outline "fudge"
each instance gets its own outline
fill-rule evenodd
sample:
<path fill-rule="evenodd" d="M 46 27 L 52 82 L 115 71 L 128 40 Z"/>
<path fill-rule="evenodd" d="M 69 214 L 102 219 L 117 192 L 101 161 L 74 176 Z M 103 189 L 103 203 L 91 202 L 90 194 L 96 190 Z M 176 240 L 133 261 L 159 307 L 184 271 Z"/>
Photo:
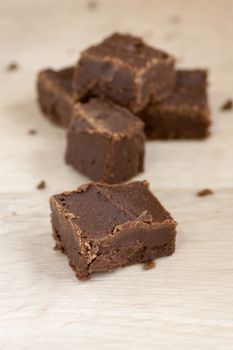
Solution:
<path fill-rule="evenodd" d="M 155 49 L 149 46 L 140 38 L 129 35 L 123 35 L 115 33 L 96 46 L 91 46 L 81 54 L 81 58 L 77 63 L 74 74 L 73 85 L 75 92 L 75 97 L 78 102 L 91 96 L 97 96 L 110 99 L 116 103 L 125 106 L 134 113 L 138 112 L 151 103 L 156 102 L 161 100 L 170 94 L 174 86 L 175 81 L 174 62 L 174 58 L 165 52 Z"/>
<path fill-rule="evenodd" d="M 176 83 L 173 93 L 168 97 L 159 103 L 148 106 L 140 115 L 145 124 L 145 131 L 148 138 L 153 139 L 203 139 L 209 135 L 210 117 L 207 95 L 207 70 L 177 70 Z"/>
<path fill-rule="evenodd" d="M 111 185 L 96 183 L 85 184 L 73 192 L 66 192 L 52 196 L 50 199 L 53 236 L 56 242 L 56 249 L 63 251 L 68 257 L 70 265 L 74 270 L 79 279 L 87 279 L 93 272 L 104 271 L 110 271 L 116 268 L 138 263 L 144 263 L 159 257 L 171 255 L 175 249 L 176 223 L 169 213 L 165 210 L 159 201 L 150 191 L 146 181 L 124 184 Z"/>
<path fill-rule="evenodd" d="M 109 183 L 117 183 L 125 181 L 143 171 L 144 151 L 144 143 L 145 139 L 143 122 L 126 109 L 120 106 L 113 104 L 112 102 L 94 98 L 85 103 L 75 103 L 74 110 L 68 132 L 67 139 L 66 162 L 91 179 L 95 181 L 99 181 Z"/>
<path fill-rule="evenodd" d="M 73 67 L 70 67 L 57 71 L 50 69 L 45 69 L 39 73 L 37 82 L 38 98 L 39 105 L 42 111 L 48 119 L 57 124 L 64 127 L 68 127 L 72 113 L 73 105 L 73 94 L 72 83 Z"/>

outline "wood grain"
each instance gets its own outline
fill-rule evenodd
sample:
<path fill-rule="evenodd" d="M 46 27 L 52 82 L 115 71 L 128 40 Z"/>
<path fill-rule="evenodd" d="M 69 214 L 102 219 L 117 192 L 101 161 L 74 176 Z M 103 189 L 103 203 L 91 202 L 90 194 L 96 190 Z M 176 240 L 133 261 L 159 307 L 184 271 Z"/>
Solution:
<path fill-rule="evenodd" d="M 223 112 L 218 109 L 227 98 L 233 97 L 233 51 L 232 46 L 233 24 L 232 18 L 233 2 L 229 0 L 216 1 L 200 0 L 193 2 L 182 0 L 165 1 L 141 0 L 99 0 L 96 9 L 88 9 L 87 1 L 81 0 L 52 1 L 9 0 L 0 2 L 0 80 L 1 84 L 0 103 L 0 233 L 1 243 L 0 266 L 0 349 L 69 349 L 73 347 L 80 349 L 208 349 L 225 350 L 233 348 L 233 260 L 232 256 L 233 236 L 233 111 Z M 141 265 L 129 267 L 109 274 L 99 274 L 87 282 L 79 282 L 69 267 L 65 256 L 53 251 L 49 216 L 48 197 L 54 193 L 75 188 L 88 180 L 64 164 L 65 132 L 51 124 L 41 116 L 36 104 L 35 81 L 37 71 L 48 66 L 57 68 L 73 64 L 84 47 L 98 40 L 115 30 L 128 31 L 142 36 L 152 44 L 174 53 L 179 58 L 178 65 L 185 67 L 210 67 L 210 100 L 214 122 L 211 138 L 202 142 L 149 142 L 146 147 L 146 172 L 138 177 L 149 181 L 154 192 L 171 212 L 178 222 L 177 251 L 172 257 L 157 260 L 155 269 L 144 271 Z M 215 194 L 202 198 L 196 196 L 196 192 L 206 187 L 211 188 Z M 19 63 L 19 69 L 9 72 L 6 68 L 11 61 Z M 39 191 L 35 188 L 42 179 L 48 184 L 46 189 Z M 38 130 L 34 136 L 28 133 L 29 128 Z"/>

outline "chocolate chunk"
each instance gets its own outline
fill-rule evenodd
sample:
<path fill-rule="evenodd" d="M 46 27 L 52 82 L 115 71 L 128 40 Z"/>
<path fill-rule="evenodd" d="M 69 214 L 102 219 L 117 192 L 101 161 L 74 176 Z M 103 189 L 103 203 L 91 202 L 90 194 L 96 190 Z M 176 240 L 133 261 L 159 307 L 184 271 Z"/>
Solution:
<path fill-rule="evenodd" d="M 38 96 L 38 102 L 41 109 L 44 114 L 48 119 L 57 124 L 64 127 L 68 127 L 72 113 L 73 107 L 72 82 L 73 69 L 74 68 L 70 67 L 57 71 L 50 69 L 46 69 L 40 72 L 38 76 L 37 84 Z"/>
<path fill-rule="evenodd" d="M 45 189 L 46 187 L 46 182 L 43 180 L 40 182 L 39 183 L 37 186 L 37 189 L 42 190 L 40 189 Z"/>
<path fill-rule="evenodd" d="M 74 107 L 74 113 L 70 125 L 68 133 L 67 141 L 66 162 L 90 178 L 95 181 L 101 181 L 109 183 L 116 183 L 125 181 L 143 171 L 144 151 L 144 143 L 145 139 L 142 121 L 131 113 L 126 109 L 110 102 L 97 99 L 92 99 L 87 103 L 77 103 Z"/>
<path fill-rule="evenodd" d="M 197 196 L 203 197 L 204 196 L 212 195 L 213 193 L 213 191 L 209 189 L 204 189 L 202 190 L 197 192 Z"/>
<path fill-rule="evenodd" d="M 7 70 L 8 71 L 12 71 L 10 72 L 15 71 L 19 69 L 19 65 L 15 62 L 12 62 L 8 64 L 6 68 Z"/>
<path fill-rule="evenodd" d="M 124 106 L 134 112 L 140 111 L 150 103 L 161 100 L 170 94 L 174 86 L 175 81 L 174 60 L 172 56 L 162 51 L 153 48 L 144 43 L 140 38 L 129 35 L 113 34 L 98 45 L 89 48 L 83 52 L 79 61 L 75 69 L 73 84 L 75 92 L 76 100 L 81 100 L 91 96 L 97 96 L 110 99 L 114 102 Z"/>
<path fill-rule="evenodd" d="M 116 268 L 133 264 L 147 262 L 158 257 L 171 255 L 175 249 L 176 223 L 171 216 L 163 207 L 156 197 L 150 192 L 147 183 L 138 181 L 127 184 L 117 185 L 112 185 L 93 183 L 82 186 L 78 189 L 65 195 L 61 194 L 55 195 L 50 198 L 52 226 L 57 249 L 61 249 L 68 257 L 70 265 L 74 270 L 79 279 L 87 279 L 91 273 L 101 271 L 110 271 Z M 68 217 L 71 213 L 75 218 Z"/>
<path fill-rule="evenodd" d="M 201 139 L 207 137 L 209 133 L 210 119 L 210 115 L 207 96 L 207 70 L 178 70 L 174 91 L 170 96 L 160 103 L 151 105 L 139 114 L 145 124 L 145 131 L 148 138 L 153 139 Z"/>
<path fill-rule="evenodd" d="M 222 104 L 221 109 L 223 111 L 231 110 L 233 107 L 233 101 L 230 99 L 227 100 Z"/>

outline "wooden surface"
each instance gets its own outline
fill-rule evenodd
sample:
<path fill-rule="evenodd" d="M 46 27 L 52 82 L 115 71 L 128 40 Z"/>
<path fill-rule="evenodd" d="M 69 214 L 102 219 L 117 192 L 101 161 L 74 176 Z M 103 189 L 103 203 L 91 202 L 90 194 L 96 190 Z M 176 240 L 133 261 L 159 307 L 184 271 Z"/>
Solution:
<path fill-rule="evenodd" d="M 233 0 L 206 1 L 99 0 L 99 7 L 89 10 L 85 1 L 9 0 L 0 2 L 0 146 L 0 237 L 1 241 L 0 268 L 0 349 L 107 349 L 233 349 L 233 261 L 232 254 L 233 232 L 233 111 L 223 113 L 218 108 L 226 98 L 233 97 L 233 50 L 232 46 L 233 26 Z M 141 35 L 151 43 L 176 54 L 179 66 L 188 67 L 204 66 L 210 68 L 210 100 L 214 123 L 211 137 L 205 142 L 149 142 L 146 147 L 146 172 L 137 178 L 149 180 L 152 189 L 170 211 L 178 222 L 177 251 L 173 256 L 158 260 L 155 269 L 145 272 L 140 265 L 119 270 L 113 273 L 97 275 L 88 282 L 78 282 L 68 265 L 66 257 L 52 250 L 51 228 L 49 216 L 48 197 L 53 193 L 74 188 L 88 180 L 64 164 L 65 132 L 46 121 L 38 111 L 34 85 L 37 70 L 49 66 L 57 68 L 74 63 L 81 49 L 109 34 L 114 30 L 128 31 Z M 195 195 L 196 191 L 207 187 L 215 190 L 212 196 L 201 198 Z M 17 61 L 20 66 L 19 71 L 9 72 L 5 69 L 10 61 Z M 37 183 L 43 179 L 47 181 L 47 188 L 42 191 L 35 190 Z M 30 128 L 37 129 L 38 135 L 28 135 Z"/>

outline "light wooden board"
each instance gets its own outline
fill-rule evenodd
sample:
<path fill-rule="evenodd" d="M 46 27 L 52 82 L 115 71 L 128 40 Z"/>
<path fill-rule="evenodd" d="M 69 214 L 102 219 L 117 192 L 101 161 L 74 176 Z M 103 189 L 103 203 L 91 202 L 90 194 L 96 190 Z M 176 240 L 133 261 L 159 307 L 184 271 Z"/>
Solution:
<path fill-rule="evenodd" d="M 220 112 L 219 107 L 226 98 L 233 97 L 233 49 L 232 45 L 233 27 L 233 4 L 231 0 L 213 1 L 100 0 L 97 10 L 89 11 L 85 1 L 71 0 L 62 1 L 2 0 L 0 6 L 0 204 L 0 237 L 1 241 L 0 268 L 0 349 L 94 349 L 208 349 L 225 350 L 233 348 L 233 262 L 232 253 L 233 233 L 233 112 Z M 107 274 L 99 274 L 87 282 L 79 282 L 69 267 L 65 256 L 53 251 L 49 215 L 48 198 L 51 194 L 74 188 L 88 180 L 64 164 L 65 132 L 46 121 L 38 111 L 34 86 L 37 71 L 48 66 L 59 68 L 74 63 L 83 48 L 101 39 L 114 30 L 128 31 L 141 35 L 151 43 L 175 54 L 179 58 L 178 66 L 189 67 L 201 66 L 210 68 L 210 100 L 214 122 L 212 136 L 204 142 L 149 142 L 146 147 L 146 172 L 137 178 L 148 179 L 154 192 L 171 212 L 178 222 L 177 251 L 173 256 L 158 260 L 156 268 L 145 272 L 140 265 L 130 267 Z M 214 195 L 203 198 L 195 196 L 196 191 L 206 187 L 214 189 Z M 12 59 L 20 63 L 20 69 L 15 72 L 6 72 L 5 67 Z M 43 191 L 36 190 L 37 183 L 43 179 L 47 181 L 47 189 Z M 35 128 L 39 133 L 33 136 L 26 133 L 29 128 Z M 181 21 L 175 24 L 172 16 L 179 14 Z"/>

